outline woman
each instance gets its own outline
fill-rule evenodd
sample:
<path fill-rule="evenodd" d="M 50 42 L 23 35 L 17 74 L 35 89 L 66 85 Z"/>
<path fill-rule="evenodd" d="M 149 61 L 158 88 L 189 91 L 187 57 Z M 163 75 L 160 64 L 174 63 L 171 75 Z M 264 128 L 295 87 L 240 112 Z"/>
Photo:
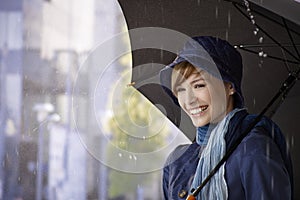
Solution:
<path fill-rule="evenodd" d="M 206 36 L 192 38 L 188 41 L 173 63 L 169 65 L 161 71 L 160 76 L 161 82 L 165 90 L 188 115 L 196 128 L 196 141 L 191 144 L 178 146 L 170 155 L 163 171 L 163 191 L 165 199 L 185 199 L 191 192 L 196 189 L 249 125 L 256 116 L 248 114 L 244 106 L 244 100 L 241 89 L 242 69 L 242 59 L 238 51 L 227 42 L 217 38 Z M 197 199 L 220 200 L 227 199 L 234 200 L 238 199 L 257 200 L 293 199 L 292 165 L 284 137 L 276 124 L 264 116 L 243 140 L 234 152 L 197 196 Z"/>

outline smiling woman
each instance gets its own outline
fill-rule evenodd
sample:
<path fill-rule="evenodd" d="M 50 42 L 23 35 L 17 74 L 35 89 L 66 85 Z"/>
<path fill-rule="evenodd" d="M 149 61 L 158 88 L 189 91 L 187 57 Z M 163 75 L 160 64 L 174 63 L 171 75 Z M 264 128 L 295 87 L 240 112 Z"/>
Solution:
<path fill-rule="evenodd" d="M 235 91 L 231 84 L 232 83 L 224 82 L 214 77 L 205 71 L 198 69 L 189 63 L 185 61 L 176 65 L 172 74 L 172 90 L 174 94 L 178 99 L 178 101 L 181 107 L 190 117 L 195 127 L 205 126 L 211 122 L 216 123 L 220 121 L 226 114 L 233 110 L 233 95 Z M 225 94 L 225 102 L 224 99 L 223 94 Z"/>
<path fill-rule="evenodd" d="M 222 200 L 245 199 L 249 200 L 264 199 L 292 199 L 293 188 L 292 165 L 285 140 L 280 130 L 276 124 L 266 117 L 262 118 L 242 141 L 227 160 L 218 170 L 200 192 L 194 193 L 215 167 L 236 142 L 254 120 L 255 115 L 249 115 L 244 107 L 244 99 L 241 91 L 242 69 L 242 59 L 237 50 L 224 40 L 208 36 L 193 37 L 186 43 L 176 59 L 161 71 L 160 78 L 162 84 L 173 99 L 188 114 L 197 130 L 195 143 L 178 146 L 170 155 L 164 168 L 163 183 L 164 199 L 181 199 L 188 196 L 188 199 L 213 199 Z M 171 93 L 165 88 L 171 88 Z"/>

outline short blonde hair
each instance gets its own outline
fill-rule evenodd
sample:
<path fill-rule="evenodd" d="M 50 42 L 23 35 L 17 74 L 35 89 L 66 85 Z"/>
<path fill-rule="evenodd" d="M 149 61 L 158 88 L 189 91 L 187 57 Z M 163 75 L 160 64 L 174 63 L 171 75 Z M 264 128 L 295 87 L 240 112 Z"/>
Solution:
<path fill-rule="evenodd" d="M 200 71 L 194 66 L 190 63 L 186 61 L 184 61 L 174 66 L 172 73 L 171 82 L 171 88 L 173 93 L 177 98 L 177 94 L 176 87 L 179 85 L 190 76 L 194 73 L 200 73 Z"/>

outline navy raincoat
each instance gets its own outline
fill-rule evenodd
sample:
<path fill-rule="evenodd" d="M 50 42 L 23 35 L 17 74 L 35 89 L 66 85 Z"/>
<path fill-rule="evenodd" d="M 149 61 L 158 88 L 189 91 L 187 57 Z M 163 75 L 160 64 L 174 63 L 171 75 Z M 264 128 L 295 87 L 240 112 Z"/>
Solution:
<path fill-rule="evenodd" d="M 267 118 L 263 118 L 251 131 L 243 140 L 239 146 L 229 158 L 225 164 L 225 177 L 227 184 L 229 200 L 245 199 L 250 200 L 285 200 L 292 199 L 293 189 L 292 164 L 286 143 L 284 137 L 276 124 Z M 195 142 L 191 144 L 178 146 L 170 155 L 163 170 L 163 190 L 164 198 L 169 200 L 184 199 L 186 198 L 191 188 L 190 188 L 198 163 L 201 152 L 201 146 Z M 239 136 L 247 127 L 255 117 L 254 115 L 249 115 L 245 110 L 236 114 L 230 121 L 228 131 L 225 137 L 226 145 L 226 149 L 229 149 Z"/>

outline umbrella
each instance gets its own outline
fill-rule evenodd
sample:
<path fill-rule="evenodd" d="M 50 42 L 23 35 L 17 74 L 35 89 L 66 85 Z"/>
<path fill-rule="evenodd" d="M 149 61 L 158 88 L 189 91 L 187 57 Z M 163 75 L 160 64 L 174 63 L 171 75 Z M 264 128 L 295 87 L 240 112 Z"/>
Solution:
<path fill-rule="evenodd" d="M 132 2 L 123 0 L 119 0 L 127 22 L 129 30 L 141 27 L 162 27 L 178 31 L 189 36 L 204 35 L 211 35 L 226 39 L 240 50 L 244 60 L 244 81 L 243 90 L 249 112 L 257 113 L 261 111 L 278 90 L 289 74 L 297 72 L 299 65 L 299 53 L 297 49 L 300 43 L 300 25 L 295 10 L 299 10 L 300 4 L 294 2 L 276 1 L 278 6 L 274 9 L 270 4 L 254 3 L 246 1 L 225 0 L 213 1 L 153 1 L 149 0 Z M 189 120 L 163 91 L 157 82 L 146 82 L 144 81 L 156 78 L 163 65 L 170 63 L 175 57 L 174 52 L 167 51 L 163 43 L 161 49 L 146 48 L 133 51 L 133 65 L 132 84 L 154 104 L 161 108 L 168 118 L 184 132 L 192 141 L 194 129 Z M 294 104 L 293 109 L 286 103 L 280 107 L 287 94 L 279 94 L 283 98 L 272 105 L 268 116 L 274 116 L 286 133 L 290 133 L 291 141 L 297 141 L 297 135 L 293 134 L 295 130 L 290 125 L 299 115 L 299 106 Z M 137 36 L 130 35 L 132 48 L 146 40 L 147 36 Z M 289 95 L 289 99 L 299 99 L 299 83 L 294 88 Z M 289 6 L 285 12 L 277 12 L 285 6 Z M 294 164 L 296 169 L 297 160 L 294 155 Z M 291 152 L 296 151 L 296 144 Z M 146 66 L 145 63 L 154 63 Z M 297 178 L 295 178 L 296 185 L 297 189 Z M 274 115 L 279 107 L 278 113 Z M 159 62 L 161 65 L 154 64 Z M 156 37 L 165 37 L 161 35 Z"/>
<path fill-rule="evenodd" d="M 245 70 L 248 76 L 245 76 L 245 83 L 255 75 L 257 80 L 265 80 L 265 82 L 277 83 L 278 87 L 288 73 L 294 70 L 285 68 L 292 68 L 299 62 L 287 52 L 294 51 L 291 40 L 288 34 L 291 34 L 295 44 L 299 44 L 299 37 L 300 29 L 298 25 L 280 16 L 254 4 L 250 4 L 252 15 L 250 16 L 255 16 L 256 26 L 252 25 L 248 18 L 250 17 L 240 2 L 214 1 L 191 1 L 187 2 L 177 1 L 141 1 L 133 3 L 126 1 L 119 0 L 125 16 L 129 29 L 133 29 L 141 27 L 162 27 L 179 31 L 189 36 L 202 35 L 210 35 L 222 37 L 246 52 L 242 52 L 244 58 Z M 164 93 L 159 85 L 151 83 L 147 84 L 136 84 L 141 82 L 157 75 L 163 65 L 159 66 L 155 65 L 149 66 L 147 65 L 141 66 L 146 63 L 155 63 L 168 64 L 175 58 L 175 54 L 160 49 L 146 48 L 133 51 L 133 68 L 139 67 L 132 75 L 132 82 L 139 86 L 137 89 L 156 105 L 162 105 L 166 112 L 166 114 L 173 123 L 178 126 L 185 123 L 181 123 L 183 117 L 178 115 L 180 112 L 179 108 L 173 105 L 169 98 Z M 275 92 L 273 84 L 265 85 L 268 88 L 260 87 L 259 82 L 255 82 L 249 87 L 245 86 L 246 96 L 246 104 L 251 111 L 258 112 L 267 102 Z M 183 125 L 182 130 L 191 140 L 193 136 L 188 134 L 193 129 Z M 138 39 L 135 37 L 130 43 L 134 50 Z M 270 76 L 265 74 L 270 69 L 277 71 Z M 275 38 L 282 47 L 278 49 L 278 44 L 271 39 Z M 253 66 L 260 66 L 263 70 L 256 68 Z M 284 29 L 287 25 L 289 33 Z M 247 52 L 255 53 L 254 56 Z M 287 49 L 286 53 L 282 48 Z M 187 116 L 183 116 L 185 121 Z M 265 95 L 257 95 L 263 93 Z M 296 55 L 296 53 L 290 53 Z"/>

